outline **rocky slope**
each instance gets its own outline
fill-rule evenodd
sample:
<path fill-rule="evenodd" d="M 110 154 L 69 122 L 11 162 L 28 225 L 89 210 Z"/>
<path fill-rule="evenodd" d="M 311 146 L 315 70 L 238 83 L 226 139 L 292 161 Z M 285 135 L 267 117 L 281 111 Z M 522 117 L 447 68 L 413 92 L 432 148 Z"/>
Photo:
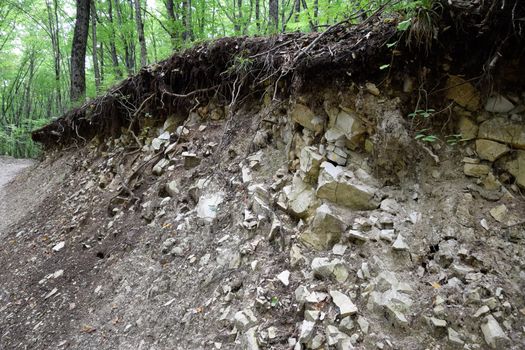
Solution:
<path fill-rule="evenodd" d="M 447 97 L 454 105 L 456 128 L 466 139 L 455 146 L 439 140 L 427 144 L 413 140 L 396 91 L 369 83 L 335 91 L 328 89 L 278 102 L 249 103 L 227 120 L 223 107 L 211 105 L 191 113 L 183 123 L 169 117 L 162 126 L 145 129 L 136 138 L 130 133 L 103 142 L 96 138 L 84 147 L 50 153 L 23 185 L 33 190 L 42 185 L 41 174 L 61 174 L 61 181 L 48 184 L 44 202 L 2 236 L 1 265 L 0 347 L 5 349 L 46 348 L 101 349 L 446 349 L 524 348 L 524 202 L 521 195 L 523 139 L 522 97 L 497 95 L 482 106 L 480 100 L 467 109 L 460 94 L 448 93 Z M 138 141 L 144 146 L 133 150 Z"/>
<path fill-rule="evenodd" d="M 25 216 L 0 234 L 0 349 L 338 349 L 523 349 L 525 322 L 524 208 L 525 90 L 519 49 L 523 43 L 519 18 L 525 10 L 519 2 L 499 1 L 474 7 L 472 1 L 442 1 L 440 21 L 427 32 L 414 22 L 409 33 L 396 31 L 397 17 L 376 15 L 358 26 L 338 25 L 323 34 L 291 34 L 269 38 L 233 38 L 202 45 L 147 68 L 98 99 L 73 110 L 33 135 L 48 148 L 42 163 L 7 188 L 9 198 L 23 198 Z"/>

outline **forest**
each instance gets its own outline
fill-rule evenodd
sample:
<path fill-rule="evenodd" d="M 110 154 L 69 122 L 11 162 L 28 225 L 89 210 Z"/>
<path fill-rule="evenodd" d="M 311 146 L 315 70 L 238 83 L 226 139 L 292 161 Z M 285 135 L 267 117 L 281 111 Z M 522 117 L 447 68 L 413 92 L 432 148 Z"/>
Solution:
<path fill-rule="evenodd" d="M 20 157 L 35 157 L 39 152 L 38 146 L 31 141 L 30 132 L 58 117 L 71 108 L 99 95 L 124 78 L 135 74 L 143 67 L 168 57 L 175 51 L 180 51 L 200 43 L 228 36 L 254 36 L 298 31 L 303 32 L 322 31 L 337 22 L 347 19 L 357 22 L 385 5 L 397 10 L 429 5 L 430 1 L 344 0 L 105 0 L 0 0 L 0 153 Z"/>

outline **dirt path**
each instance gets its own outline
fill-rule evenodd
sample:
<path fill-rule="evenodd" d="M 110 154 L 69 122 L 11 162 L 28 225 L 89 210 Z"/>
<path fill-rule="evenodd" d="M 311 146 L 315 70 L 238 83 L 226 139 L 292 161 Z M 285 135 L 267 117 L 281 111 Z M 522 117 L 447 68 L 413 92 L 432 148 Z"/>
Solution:
<path fill-rule="evenodd" d="M 6 204 L 5 191 L 5 186 L 21 171 L 26 168 L 30 166 L 34 163 L 32 160 L 21 160 L 8 157 L 0 156 L 0 235 L 3 230 L 10 222 L 9 208 Z"/>

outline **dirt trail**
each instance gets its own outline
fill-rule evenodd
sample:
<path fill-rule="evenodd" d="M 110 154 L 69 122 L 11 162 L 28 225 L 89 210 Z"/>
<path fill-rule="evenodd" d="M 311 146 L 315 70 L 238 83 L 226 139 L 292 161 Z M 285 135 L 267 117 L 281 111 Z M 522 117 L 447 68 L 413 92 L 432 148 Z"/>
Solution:
<path fill-rule="evenodd" d="M 0 235 L 5 227 L 7 227 L 10 222 L 9 216 L 9 208 L 6 204 L 5 191 L 4 187 L 21 171 L 26 168 L 30 166 L 34 163 L 32 160 L 23 160 L 15 159 L 7 157 L 0 157 Z"/>

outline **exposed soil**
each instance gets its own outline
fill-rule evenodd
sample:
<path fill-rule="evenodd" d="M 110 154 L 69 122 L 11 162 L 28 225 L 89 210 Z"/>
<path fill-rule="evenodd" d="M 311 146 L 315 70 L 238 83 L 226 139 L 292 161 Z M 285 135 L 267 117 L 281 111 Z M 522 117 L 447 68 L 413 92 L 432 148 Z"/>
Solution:
<path fill-rule="evenodd" d="M 12 206 L 13 200 L 6 196 L 4 188 L 18 173 L 34 164 L 34 162 L 30 160 L 22 160 L 0 156 L 0 234 L 2 233 L 4 228 L 8 226 L 10 223 L 15 222 L 19 217 L 14 213 L 19 213 L 22 208 L 17 208 Z"/>

